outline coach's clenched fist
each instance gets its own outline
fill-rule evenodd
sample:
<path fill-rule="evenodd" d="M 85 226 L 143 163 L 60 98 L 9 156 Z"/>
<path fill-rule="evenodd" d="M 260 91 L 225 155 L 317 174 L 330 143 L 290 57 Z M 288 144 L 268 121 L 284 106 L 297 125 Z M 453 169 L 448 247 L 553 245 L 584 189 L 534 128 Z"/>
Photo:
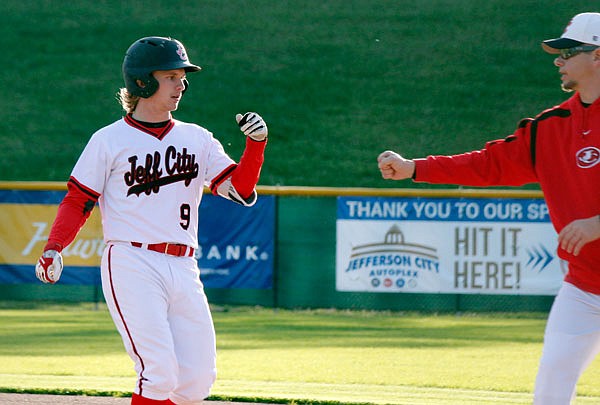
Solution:
<path fill-rule="evenodd" d="M 415 165 L 414 161 L 407 159 L 392 151 L 385 151 L 378 156 L 378 166 L 384 179 L 400 180 L 410 178 L 413 176 L 415 169 Z"/>

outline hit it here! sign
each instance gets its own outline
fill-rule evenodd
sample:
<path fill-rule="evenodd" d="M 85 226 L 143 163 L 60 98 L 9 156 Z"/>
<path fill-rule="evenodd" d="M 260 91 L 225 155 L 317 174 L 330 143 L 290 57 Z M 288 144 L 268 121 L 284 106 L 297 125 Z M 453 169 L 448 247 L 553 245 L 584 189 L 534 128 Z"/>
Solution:
<path fill-rule="evenodd" d="M 556 254 L 557 236 L 549 220 L 547 207 L 543 199 L 437 198 L 412 198 L 338 197 L 337 204 L 336 288 L 340 291 L 500 294 L 555 295 L 564 276 L 563 266 Z"/>

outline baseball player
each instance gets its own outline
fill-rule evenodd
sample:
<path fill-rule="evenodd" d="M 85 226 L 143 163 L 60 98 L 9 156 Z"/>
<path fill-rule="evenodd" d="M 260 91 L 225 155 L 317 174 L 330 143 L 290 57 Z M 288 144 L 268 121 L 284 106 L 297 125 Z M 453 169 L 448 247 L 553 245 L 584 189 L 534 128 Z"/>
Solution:
<path fill-rule="evenodd" d="M 247 136 L 245 151 L 237 164 L 227 155 L 219 141 L 207 130 L 197 125 L 176 120 L 172 116 L 188 86 L 186 75 L 202 68 L 191 63 L 181 42 L 167 37 L 145 37 L 134 42 L 127 51 L 122 66 L 125 85 L 119 92 L 119 99 L 127 115 L 94 133 L 78 160 L 67 183 L 68 191 L 60 205 L 46 245 L 36 267 L 36 275 L 43 283 L 57 283 L 63 268 L 61 250 L 71 243 L 97 202 L 101 211 L 105 248 L 101 263 L 102 286 L 107 305 L 127 351 L 134 363 L 137 377 L 131 404 L 199 404 L 208 396 L 216 376 L 216 358 L 215 335 L 210 311 L 200 278 L 194 251 L 198 248 L 198 210 L 205 184 L 215 194 L 245 206 L 252 206 L 258 197 L 255 189 L 263 162 L 268 131 L 264 120 L 256 113 L 237 114 L 236 119 L 242 132 Z"/>
<path fill-rule="evenodd" d="M 563 90 L 575 92 L 568 100 L 539 114 L 535 119 L 525 119 L 520 122 L 516 131 L 505 139 L 488 142 L 483 150 L 451 156 L 430 156 L 420 159 L 406 159 L 393 151 L 385 151 L 378 156 L 378 165 L 383 178 L 398 180 L 410 178 L 418 182 L 457 184 L 473 186 L 515 186 L 537 182 L 543 190 L 553 224 L 558 234 L 558 256 L 568 262 L 568 271 L 550 312 L 544 338 L 544 346 L 535 386 L 534 403 L 546 405 L 568 405 L 575 395 L 576 384 L 581 374 L 600 351 L 600 13 L 581 13 L 573 18 L 560 38 L 543 41 L 542 46 L 545 51 L 556 56 L 554 63 L 560 73 Z"/>

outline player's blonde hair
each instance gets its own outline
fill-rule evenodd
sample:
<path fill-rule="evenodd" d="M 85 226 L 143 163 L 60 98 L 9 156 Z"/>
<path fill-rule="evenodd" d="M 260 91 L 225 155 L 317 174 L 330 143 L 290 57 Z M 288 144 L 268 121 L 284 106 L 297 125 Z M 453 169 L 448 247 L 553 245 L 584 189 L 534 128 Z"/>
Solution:
<path fill-rule="evenodd" d="M 139 101 L 140 97 L 132 95 L 128 92 L 126 88 L 120 88 L 119 92 L 117 93 L 117 97 L 123 109 L 128 113 L 133 113 Z"/>

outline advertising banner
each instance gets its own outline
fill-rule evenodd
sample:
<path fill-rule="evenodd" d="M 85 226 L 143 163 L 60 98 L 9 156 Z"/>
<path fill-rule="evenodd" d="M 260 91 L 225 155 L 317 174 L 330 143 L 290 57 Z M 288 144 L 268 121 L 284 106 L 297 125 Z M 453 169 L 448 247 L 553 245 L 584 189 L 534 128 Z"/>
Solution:
<path fill-rule="evenodd" d="M 336 290 L 341 291 L 439 293 L 531 295 L 555 295 L 564 276 L 564 266 L 556 255 L 557 236 L 549 220 L 547 207 L 543 199 L 438 198 L 407 198 L 339 197 L 337 203 Z"/>
<path fill-rule="evenodd" d="M 275 211 L 276 197 L 271 195 L 260 195 L 254 207 L 246 207 L 213 195 L 203 195 L 199 213 L 199 248 L 197 255 L 203 283 L 207 288 L 229 288 L 268 289 L 272 288 L 275 245 Z"/>
<path fill-rule="evenodd" d="M 199 213 L 199 248 L 196 255 L 201 271 L 201 278 L 206 288 L 233 288 L 268 289 L 272 287 L 275 223 L 275 196 L 260 196 L 255 206 L 249 208 L 240 206 L 222 198 L 204 194 Z M 65 195 L 65 191 L 44 191 L 0 190 L 0 284 L 29 283 L 38 283 L 34 273 L 34 267 L 45 244 L 60 202 Z M 100 213 L 97 206 L 75 240 L 62 252 L 65 267 L 60 284 L 100 285 L 100 260 L 105 246 L 103 241 Z"/>

